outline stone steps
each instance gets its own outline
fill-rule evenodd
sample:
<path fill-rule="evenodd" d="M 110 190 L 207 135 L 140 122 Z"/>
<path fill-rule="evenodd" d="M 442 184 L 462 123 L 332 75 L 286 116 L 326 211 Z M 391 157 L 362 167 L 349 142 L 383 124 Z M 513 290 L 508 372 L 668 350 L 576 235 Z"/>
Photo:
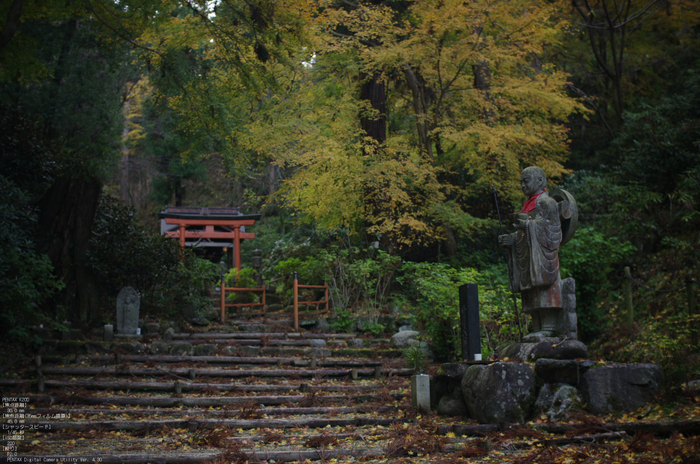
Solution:
<path fill-rule="evenodd" d="M 76 457 L 107 462 L 235 462 L 235 455 L 277 461 L 346 459 L 384 455 L 397 427 L 418 427 L 415 410 L 410 407 L 410 370 L 404 367 L 400 351 L 387 348 L 387 340 L 359 338 L 354 334 L 316 333 L 282 330 L 279 324 L 248 323 L 240 318 L 210 331 L 171 333 L 173 340 L 162 340 L 152 335 L 106 342 L 95 339 L 52 342 L 53 352 L 44 354 L 21 378 L 0 380 L 1 393 L 23 396 L 28 402 L 26 423 L 32 428 L 25 430 L 21 455 L 28 459 L 75 461 Z M 306 444 L 316 440 L 340 440 L 336 446 Z M 14 425 L 6 421 L 2 425 L 12 432 Z M 360 339 L 364 347 L 350 346 Z"/>

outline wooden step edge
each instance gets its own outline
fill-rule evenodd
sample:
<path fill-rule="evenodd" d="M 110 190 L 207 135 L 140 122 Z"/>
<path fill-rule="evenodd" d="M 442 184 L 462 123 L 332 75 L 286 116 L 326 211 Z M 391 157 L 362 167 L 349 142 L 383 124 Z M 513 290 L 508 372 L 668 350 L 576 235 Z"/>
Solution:
<path fill-rule="evenodd" d="M 23 424 L 11 424 L 4 422 L 0 423 L 0 427 L 8 433 L 17 430 L 24 430 L 29 424 L 35 432 L 51 433 L 67 430 L 88 430 L 99 428 L 106 430 L 121 430 L 125 431 L 138 430 L 153 430 L 167 427 L 173 429 L 185 429 L 194 431 L 205 428 L 228 427 L 236 429 L 279 428 L 316 428 L 358 426 L 385 426 L 413 422 L 415 419 L 399 418 L 384 419 L 380 418 L 363 418 L 329 419 L 257 419 L 245 420 L 241 419 L 205 420 L 186 419 L 111 421 L 69 421 L 63 420 L 59 422 L 43 421 L 27 421 Z"/>
<path fill-rule="evenodd" d="M 289 357 L 257 357 L 223 356 L 151 355 L 98 355 L 87 358 L 93 363 L 106 363 L 106 365 L 120 364 L 126 362 L 134 362 L 138 363 L 155 362 L 159 363 L 204 362 L 211 364 L 230 364 L 234 365 L 251 364 L 274 364 L 278 365 L 289 364 L 299 367 L 304 367 L 310 365 L 312 360 Z M 316 360 L 317 366 L 347 366 L 360 367 L 364 366 L 371 367 L 383 365 L 383 362 L 378 360 L 339 360 L 330 359 L 326 360 Z"/>
<path fill-rule="evenodd" d="M 208 416 L 236 416 L 240 409 L 227 410 L 195 409 L 166 411 L 159 408 L 110 409 L 100 408 L 33 408 L 25 415 L 26 419 L 39 418 L 34 415 L 39 415 L 45 418 L 50 415 L 60 414 L 79 415 L 134 415 L 145 416 L 150 414 L 162 416 L 190 416 L 200 413 L 204 413 Z M 385 413 L 397 410 L 395 406 L 372 406 L 370 412 L 366 408 L 353 406 L 281 407 L 262 407 L 251 412 L 257 416 L 274 415 L 303 415 L 346 414 L 365 414 L 381 412 Z M 243 402 L 240 406 L 247 406 Z"/>
<path fill-rule="evenodd" d="M 224 332 L 201 332 L 197 333 L 177 333 L 173 334 L 173 339 L 235 339 L 258 338 L 262 337 L 281 338 L 329 339 L 348 339 L 357 338 L 357 334 L 353 333 L 320 333 L 298 332 L 234 332 L 228 333 Z"/>
<path fill-rule="evenodd" d="M 353 375 L 353 370 L 357 376 L 372 376 L 376 375 L 376 370 L 371 368 L 345 369 L 298 369 L 294 370 L 286 369 L 238 369 L 194 368 L 174 368 L 170 369 L 152 368 L 141 368 L 104 366 L 106 367 L 46 367 L 42 368 L 43 375 L 83 375 L 87 376 L 106 375 L 118 376 L 123 375 L 162 376 L 172 375 L 193 380 L 198 376 L 243 378 L 248 377 L 287 377 L 291 376 L 306 377 L 315 377 L 319 376 L 332 377 L 341 377 Z M 413 369 L 405 368 L 392 368 L 388 369 L 382 369 L 381 374 L 391 376 L 409 376 L 414 374 Z"/>
<path fill-rule="evenodd" d="M 114 381 L 59 380 L 45 379 L 44 384 L 45 388 L 79 388 L 103 390 L 136 390 L 159 391 L 174 391 L 177 383 L 182 391 L 191 391 L 195 392 L 205 390 L 253 392 L 278 391 L 299 391 L 303 389 L 309 391 L 374 391 L 383 389 L 384 385 L 313 385 L 305 384 L 281 385 L 218 383 L 203 383 L 180 381 L 163 382 L 141 381 L 126 382 Z M 36 387 L 37 379 L 2 379 L 0 383 L 0 387 L 18 387 L 22 386 L 31 387 Z"/>
<path fill-rule="evenodd" d="M 143 406 L 157 408 L 188 407 L 222 407 L 228 405 L 248 404 L 281 405 L 298 403 L 310 398 L 306 395 L 254 396 L 208 397 L 160 397 L 156 398 L 142 397 L 116 397 L 58 396 L 45 395 L 36 397 L 28 396 L 32 404 L 40 406 L 44 404 L 51 405 L 55 404 L 108 405 L 133 406 Z M 326 402 L 341 402 L 353 399 L 357 401 L 368 401 L 376 397 L 369 395 L 359 394 L 354 396 L 342 395 L 321 395 L 316 397 L 317 401 Z M 399 401 L 407 396 L 403 394 L 391 394 L 393 399 Z"/>

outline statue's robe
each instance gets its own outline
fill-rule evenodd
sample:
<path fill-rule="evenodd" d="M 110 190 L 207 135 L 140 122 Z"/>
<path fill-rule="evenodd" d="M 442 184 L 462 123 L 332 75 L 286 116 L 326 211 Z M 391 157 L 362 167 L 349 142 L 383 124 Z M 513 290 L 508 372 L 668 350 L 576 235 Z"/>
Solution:
<path fill-rule="evenodd" d="M 512 291 L 521 292 L 523 311 L 529 313 L 543 309 L 556 309 L 562 307 L 562 300 L 558 251 L 562 238 L 562 232 L 558 206 L 555 200 L 545 192 L 537 196 L 534 209 L 527 212 L 528 218 L 524 229 L 520 229 L 514 233 L 515 243 L 509 250 L 510 267 L 512 271 Z"/>

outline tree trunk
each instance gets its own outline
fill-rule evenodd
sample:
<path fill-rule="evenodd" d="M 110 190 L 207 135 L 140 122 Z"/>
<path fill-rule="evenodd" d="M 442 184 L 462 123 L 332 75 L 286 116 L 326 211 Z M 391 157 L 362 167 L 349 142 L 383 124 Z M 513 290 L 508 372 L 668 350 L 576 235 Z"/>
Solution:
<path fill-rule="evenodd" d="M 425 86 L 423 80 L 418 77 L 407 63 L 404 67 L 404 74 L 411 89 L 413 97 L 413 105 L 416 118 L 416 125 L 421 149 L 427 156 L 433 166 L 434 164 L 434 157 L 431 137 L 430 132 L 431 128 L 428 116 L 431 99 Z"/>
<path fill-rule="evenodd" d="M 15 34 L 18 26 L 21 21 L 21 12 L 23 0 L 14 0 L 10 8 L 5 25 L 0 33 L 0 50 L 7 46 Z"/>
<path fill-rule="evenodd" d="M 271 196 L 275 194 L 276 190 L 276 186 L 278 175 L 278 166 L 271 162 L 268 165 L 268 195 Z"/>
<path fill-rule="evenodd" d="M 72 320 L 87 322 L 92 315 L 90 311 L 96 309 L 99 298 L 93 272 L 87 268 L 85 261 L 101 189 L 101 182 L 95 178 L 85 179 L 73 179 L 63 177 L 56 180 L 40 201 L 39 234 L 45 241 L 46 250 L 57 274 L 66 285 L 65 289 L 55 298 L 55 304 L 64 306 Z"/>
<path fill-rule="evenodd" d="M 122 204 L 127 205 L 129 204 L 129 152 L 127 142 L 129 131 L 129 118 L 130 104 L 127 98 L 124 105 L 124 111 L 125 115 L 123 133 L 122 131 L 121 168 L 120 191 L 120 197 Z"/>
<path fill-rule="evenodd" d="M 381 73 L 375 72 L 371 79 L 363 84 L 360 99 L 369 102 L 370 106 L 377 114 L 373 115 L 361 115 L 361 125 L 366 134 L 381 145 L 386 141 L 386 91 L 384 82 L 381 79 Z"/>

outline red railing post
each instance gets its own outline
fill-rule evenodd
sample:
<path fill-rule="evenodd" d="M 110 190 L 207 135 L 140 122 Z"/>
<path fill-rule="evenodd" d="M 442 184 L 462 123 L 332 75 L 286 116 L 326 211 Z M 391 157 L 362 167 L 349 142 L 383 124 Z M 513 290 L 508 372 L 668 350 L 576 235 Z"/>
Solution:
<path fill-rule="evenodd" d="M 298 279 L 297 272 L 294 273 L 293 290 L 293 296 L 294 300 L 293 304 L 294 310 L 293 317 L 294 329 L 299 331 L 299 326 L 298 303 Z"/>
<path fill-rule="evenodd" d="M 225 323 L 225 275 L 221 273 L 221 290 L 220 295 L 221 315 L 221 323 Z"/>

